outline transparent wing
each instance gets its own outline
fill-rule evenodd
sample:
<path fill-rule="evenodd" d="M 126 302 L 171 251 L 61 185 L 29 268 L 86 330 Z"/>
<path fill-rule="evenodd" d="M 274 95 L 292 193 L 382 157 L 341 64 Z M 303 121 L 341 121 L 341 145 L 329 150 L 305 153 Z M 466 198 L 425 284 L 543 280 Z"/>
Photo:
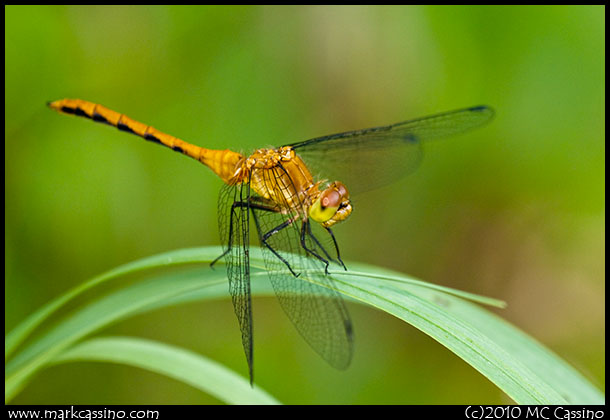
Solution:
<path fill-rule="evenodd" d="M 267 245 L 263 245 L 263 255 L 272 285 L 283 310 L 307 343 L 332 366 L 341 369 L 347 368 L 351 361 L 353 350 L 352 325 L 346 306 L 339 294 L 332 289 L 332 278 L 324 273 L 324 263 L 308 255 L 300 245 L 300 222 L 295 222 L 275 233 L 267 239 Z M 254 209 L 254 213 L 262 236 L 286 222 L 282 214 Z M 307 246 L 313 249 L 319 248 L 307 237 Z"/>
<path fill-rule="evenodd" d="M 339 294 L 333 289 L 332 278 L 325 273 L 326 263 L 312 255 L 314 253 L 329 261 L 337 258 L 333 247 L 329 246 L 326 238 L 318 238 L 318 234 L 304 228 L 303 221 L 298 215 L 273 211 L 271 205 L 266 205 L 260 196 L 257 201 L 262 206 L 252 205 L 254 217 L 263 250 L 263 255 L 273 288 L 284 311 L 307 343 L 331 365 L 343 370 L 350 364 L 353 352 L 352 324 L 346 306 Z M 266 176 L 273 177 L 274 170 L 265 171 Z M 278 208 L 288 208 L 287 203 L 283 203 Z M 326 231 L 319 232 L 328 235 Z"/>
<path fill-rule="evenodd" d="M 249 189 L 247 185 L 240 184 L 236 186 L 224 185 L 220 192 L 218 206 L 219 230 L 224 252 L 224 257 L 226 262 L 229 288 L 235 313 L 238 319 L 241 332 L 243 346 L 249 369 L 250 382 L 253 383 L 253 336 L 249 254 L 249 211 L 247 205 L 248 200 L 247 193 Z"/>
<path fill-rule="evenodd" d="M 341 133 L 320 137 L 289 145 L 298 153 L 314 174 L 330 181 L 341 180 L 352 194 L 365 191 L 382 186 L 394 181 L 416 169 L 422 158 L 422 143 L 431 140 L 460 134 L 484 125 L 493 118 L 494 112 L 492 108 L 485 106 L 476 106 L 379 127 Z"/>

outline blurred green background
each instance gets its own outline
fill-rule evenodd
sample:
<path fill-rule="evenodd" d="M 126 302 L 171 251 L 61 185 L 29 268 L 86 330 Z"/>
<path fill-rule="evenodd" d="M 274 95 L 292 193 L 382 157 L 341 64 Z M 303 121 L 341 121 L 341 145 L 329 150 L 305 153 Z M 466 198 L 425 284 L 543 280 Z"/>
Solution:
<path fill-rule="evenodd" d="M 390 123 L 466 106 L 489 104 L 498 112 L 492 124 L 471 134 L 429 144 L 420 170 L 400 182 L 358 198 L 352 218 L 335 229 L 344 259 L 391 268 L 430 282 L 503 299 L 509 307 L 497 312 L 566 359 L 601 389 L 605 389 L 605 180 L 605 19 L 603 7 L 38 7 L 5 6 L 5 332 L 43 304 L 95 275 L 138 258 L 174 249 L 219 244 L 216 220 L 216 200 L 221 181 L 199 163 L 108 127 L 50 112 L 44 102 L 67 97 L 95 101 L 190 142 L 212 148 L 231 148 L 246 152 L 258 147 L 289 143 L 321 135 Z M 302 341 L 273 297 L 254 299 L 256 382 L 284 403 L 509 403 L 510 399 L 458 357 L 417 330 L 382 312 L 350 303 L 357 347 L 352 367 L 344 372 L 334 371 Z M 13 403 L 213 403 L 218 401 L 174 380 L 125 366 L 84 363 L 53 367 L 39 374 Z M 237 323 L 229 300 L 166 309 L 120 323 L 104 333 L 147 337 L 194 350 L 247 375 Z"/>

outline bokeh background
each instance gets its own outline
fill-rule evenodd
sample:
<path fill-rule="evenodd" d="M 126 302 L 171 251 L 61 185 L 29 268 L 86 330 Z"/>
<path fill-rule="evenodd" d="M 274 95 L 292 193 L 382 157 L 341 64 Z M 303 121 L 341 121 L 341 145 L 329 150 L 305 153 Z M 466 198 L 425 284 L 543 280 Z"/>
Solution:
<path fill-rule="evenodd" d="M 216 200 L 221 181 L 200 164 L 168 150 L 86 120 L 58 115 L 45 107 L 45 101 L 73 97 L 98 102 L 197 145 L 245 151 L 342 131 L 381 125 L 480 103 L 494 106 L 498 114 L 491 125 L 470 134 L 428 144 L 420 170 L 400 182 L 358 198 L 352 218 L 335 230 L 345 261 L 360 261 L 391 268 L 430 282 L 503 299 L 509 306 L 497 312 L 566 359 L 601 389 L 605 390 L 605 139 L 605 9 L 600 7 L 37 7 L 5 6 L 5 332 L 46 302 L 99 273 L 139 258 L 174 249 L 219 244 L 216 221 Z M 371 308 L 350 304 L 357 337 L 354 365 L 344 373 L 331 369 L 301 340 L 273 297 L 254 299 L 256 382 L 284 403 L 507 403 L 511 400 L 457 356 L 409 325 Z M 44 370 L 13 402 L 17 403 L 213 403 L 217 400 L 174 380 L 126 366 L 82 362 Z M 122 322 L 103 333 L 143 336 L 187 348 L 219 361 L 246 376 L 247 371 L 231 302 L 224 300 L 165 309 Z"/>

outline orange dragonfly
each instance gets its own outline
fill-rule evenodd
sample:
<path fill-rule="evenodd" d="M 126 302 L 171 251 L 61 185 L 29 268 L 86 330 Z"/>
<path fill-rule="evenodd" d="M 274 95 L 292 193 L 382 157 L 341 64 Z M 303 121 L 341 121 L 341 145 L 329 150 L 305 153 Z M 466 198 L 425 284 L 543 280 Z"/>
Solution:
<path fill-rule="evenodd" d="M 414 170 L 420 162 L 422 154 L 421 144 L 428 140 L 459 134 L 484 125 L 492 119 L 494 112 L 489 106 L 477 106 L 448 112 L 385 126 L 324 136 L 276 148 L 258 149 L 248 156 L 229 150 L 212 150 L 191 144 L 97 104 L 79 99 L 63 99 L 48 103 L 49 107 L 59 112 L 84 117 L 113 126 L 196 159 L 208 167 L 224 181 L 218 203 L 219 228 L 224 252 L 212 264 L 222 258 L 226 261 L 230 293 L 239 324 L 251 382 L 253 378 L 253 338 L 249 253 L 249 228 L 251 215 L 256 226 L 270 280 L 283 309 L 307 343 L 332 366 L 343 370 L 350 364 L 353 353 L 353 327 L 346 305 L 335 289 L 328 269 L 330 262 L 348 270 L 340 257 L 339 248 L 331 227 L 348 218 L 353 209 L 350 195 L 385 185 Z M 319 173 L 327 178 L 314 178 Z"/>

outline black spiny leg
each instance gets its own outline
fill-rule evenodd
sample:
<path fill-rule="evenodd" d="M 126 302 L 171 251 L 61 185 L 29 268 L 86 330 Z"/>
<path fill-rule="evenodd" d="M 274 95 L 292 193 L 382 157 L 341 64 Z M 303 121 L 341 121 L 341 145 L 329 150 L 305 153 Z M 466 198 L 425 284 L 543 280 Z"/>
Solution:
<path fill-rule="evenodd" d="M 296 220 L 296 216 L 292 218 L 287 220 L 281 224 L 277 226 L 268 232 L 261 236 L 260 240 L 274 255 L 284 263 L 292 274 L 297 278 L 300 274 L 295 273 L 286 259 L 281 256 L 267 241 L 271 236 L 279 232 L 283 229 L 291 225 Z M 273 211 L 267 208 L 261 208 L 251 205 L 252 208 L 256 208 L 260 210 Z M 259 226 L 257 218 L 255 211 L 253 212 L 258 229 Z"/>
<path fill-rule="evenodd" d="M 343 267 L 346 272 L 347 270 L 347 269 L 340 256 L 340 254 L 337 242 L 333 233 L 331 229 L 327 227 L 325 228 L 330 235 L 333 241 L 335 248 L 337 256 L 337 259 Z"/>
<path fill-rule="evenodd" d="M 326 256 L 331 260 L 332 260 L 325 249 L 321 245 L 312 233 L 308 220 L 304 220 L 302 224 L 301 231 L 300 240 L 302 248 L 306 251 L 325 264 L 325 274 L 329 275 L 328 274 L 329 260 L 322 257 L 317 253 L 307 247 L 305 239 L 307 233 L 314 241 L 323 251 Z"/>
<path fill-rule="evenodd" d="M 233 242 L 233 219 L 235 212 L 235 208 L 248 207 L 247 203 L 237 201 L 232 204 L 231 209 L 230 215 L 229 230 L 228 244 L 227 248 L 221 255 L 216 258 L 210 263 L 210 267 L 212 267 L 222 258 L 228 254 L 231 250 Z"/>
<path fill-rule="evenodd" d="M 330 234 L 333 241 L 337 256 L 337 259 L 332 258 L 328 252 L 320 243 L 313 233 L 311 229 L 311 224 L 308 220 L 307 226 L 308 234 L 316 243 L 322 250 L 326 256 L 330 261 L 334 262 L 339 265 L 340 265 L 347 271 L 346 267 L 340 258 L 337 243 L 332 232 L 329 228 L 325 228 Z"/>

